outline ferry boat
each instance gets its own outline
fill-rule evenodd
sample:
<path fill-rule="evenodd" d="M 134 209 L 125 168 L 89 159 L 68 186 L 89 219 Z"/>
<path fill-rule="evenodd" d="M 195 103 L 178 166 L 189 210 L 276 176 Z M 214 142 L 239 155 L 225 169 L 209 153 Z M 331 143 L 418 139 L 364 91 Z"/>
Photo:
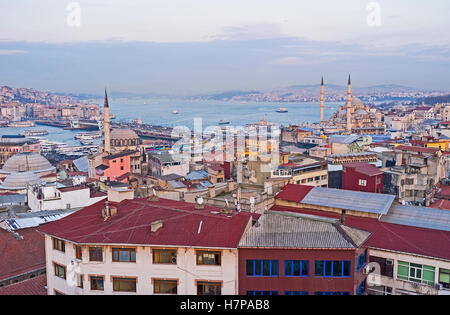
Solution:
<path fill-rule="evenodd" d="M 12 122 L 8 124 L 8 127 L 19 127 L 17 128 L 24 127 L 34 127 L 35 123 L 32 121 L 18 121 L 16 122 Z"/>
<path fill-rule="evenodd" d="M 231 124 L 229 123 L 231 122 L 227 121 L 220 120 L 218 124 L 220 125 L 224 125 Z"/>
<path fill-rule="evenodd" d="M 75 139 L 78 140 L 92 140 L 97 138 L 101 138 L 102 137 L 102 133 L 100 132 L 82 132 L 84 133 L 79 133 L 74 136 Z"/>
<path fill-rule="evenodd" d="M 48 135 L 48 131 L 46 130 L 40 129 L 42 130 L 26 130 L 23 132 L 19 134 L 25 136 L 27 137 L 31 137 L 38 136 Z"/>
<path fill-rule="evenodd" d="M 179 113 L 177 109 L 174 109 L 173 112 L 173 114 L 178 114 Z"/>
<path fill-rule="evenodd" d="M 287 113 L 288 112 L 287 108 L 281 107 L 279 108 L 278 109 L 277 107 L 276 112 L 281 113 Z"/>

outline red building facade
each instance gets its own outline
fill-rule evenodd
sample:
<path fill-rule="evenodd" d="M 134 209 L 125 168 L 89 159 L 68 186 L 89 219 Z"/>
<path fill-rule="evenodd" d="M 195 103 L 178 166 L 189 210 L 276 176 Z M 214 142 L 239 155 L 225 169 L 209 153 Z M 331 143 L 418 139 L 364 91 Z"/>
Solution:
<path fill-rule="evenodd" d="M 344 231 L 339 221 L 324 222 L 313 218 L 304 218 L 291 214 L 269 213 L 259 218 L 261 227 L 257 224 L 250 229 L 241 242 L 238 249 L 239 253 L 239 295 L 362 295 L 366 293 L 366 275 L 363 270 L 368 260 L 367 250 L 364 244 L 371 233 L 360 230 L 355 230 L 359 237 L 357 241 L 353 240 L 354 236 Z M 277 236 L 271 233 L 269 226 L 276 226 Z"/>
<path fill-rule="evenodd" d="M 383 193 L 383 171 L 379 169 L 375 166 L 371 164 L 362 162 L 360 163 L 351 163 L 343 165 L 342 176 L 342 189 L 348 190 L 368 192 L 377 193 Z"/>

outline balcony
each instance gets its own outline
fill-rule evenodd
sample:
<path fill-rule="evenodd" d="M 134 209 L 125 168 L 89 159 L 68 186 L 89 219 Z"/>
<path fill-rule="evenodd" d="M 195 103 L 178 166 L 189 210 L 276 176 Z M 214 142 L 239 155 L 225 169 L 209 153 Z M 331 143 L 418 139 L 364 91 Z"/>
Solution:
<path fill-rule="evenodd" d="M 448 295 L 450 295 L 450 290 L 442 288 L 438 285 L 432 286 L 416 282 L 403 280 L 381 275 L 377 275 L 372 273 L 367 278 L 368 286 L 383 286 L 393 288 L 397 293 L 404 292 L 405 294 L 418 295 L 436 295 L 448 292 Z"/>

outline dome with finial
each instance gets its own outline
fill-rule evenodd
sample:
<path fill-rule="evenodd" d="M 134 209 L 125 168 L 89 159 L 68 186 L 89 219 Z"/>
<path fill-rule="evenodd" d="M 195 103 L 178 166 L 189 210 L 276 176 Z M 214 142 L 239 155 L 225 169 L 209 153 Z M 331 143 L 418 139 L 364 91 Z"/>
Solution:
<path fill-rule="evenodd" d="M 133 130 L 126 128 L 114 128 L 116 129 L 112 129 L 110 137 L 111 141 L 111 145 L 116 147 L 127 146 L 136 146 L 141 144 L 141 140 L 137 134 Z"/>

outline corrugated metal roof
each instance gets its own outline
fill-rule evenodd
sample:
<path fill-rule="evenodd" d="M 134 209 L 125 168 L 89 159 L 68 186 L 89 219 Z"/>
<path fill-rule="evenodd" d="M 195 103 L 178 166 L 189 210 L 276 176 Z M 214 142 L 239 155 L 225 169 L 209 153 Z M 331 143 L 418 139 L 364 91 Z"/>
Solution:
<path fill-rule="evenodd" d="M 395 196 L 384 194 L 371 193 L 347 190 L 318 187 L 314 187 L 303 199 L 301 203 L 305 204 L 330 207 L 349 210 L 380 214 L 386 214 L 394 201 Z"/>
<path fill-rule="evenodd" d="M 425 207 L 406 206 L 400 205 L 394 205 L 389 211 L 387 215 L 381 217 L 380 221 L 389 223 L 405 225 L 439 230 L 450 231 L 450 211 L 445 209 L 437 209 Z"/>
<path fill-rule="evenodd" d="M 10 195 L 0 195 L 0 204 L 21 203 L 24 203 L 26 199 L 26 195 L 24 194 L 12 194 Z"/>
<path fill-rule="evenodd" d="M 88 172 L 88 160 L 87 156 L 83 156 L 83 157 L 73 160 L 73 163 L 78 170 L 84 172 Z"/>
<path fill-rule="evenodd" d="M 367 240 L 371 233 L 369 232 L 341 225 L 339 220 L 310 215 L 294 213 L 282 213 L 269 211 L 260 217 L 259 221 L 250 229 L 239 243 L 239 247 L 263 247 L 286 248 L 340 248 L 350 249 L 360 247 L 363 242 Z"/>
<path fill-rule="evenodd" d="M 5 222 L 11 230 L 18 230 L 32 227 L 36 227 L 42 224 L 58 220 L 76 211 L 76 210 L 69 211 L 65 210 L 52 210 L 48 211 L 43 211 L 23 213 L 16 213 L 17 218 L 4 220 Z"/>

